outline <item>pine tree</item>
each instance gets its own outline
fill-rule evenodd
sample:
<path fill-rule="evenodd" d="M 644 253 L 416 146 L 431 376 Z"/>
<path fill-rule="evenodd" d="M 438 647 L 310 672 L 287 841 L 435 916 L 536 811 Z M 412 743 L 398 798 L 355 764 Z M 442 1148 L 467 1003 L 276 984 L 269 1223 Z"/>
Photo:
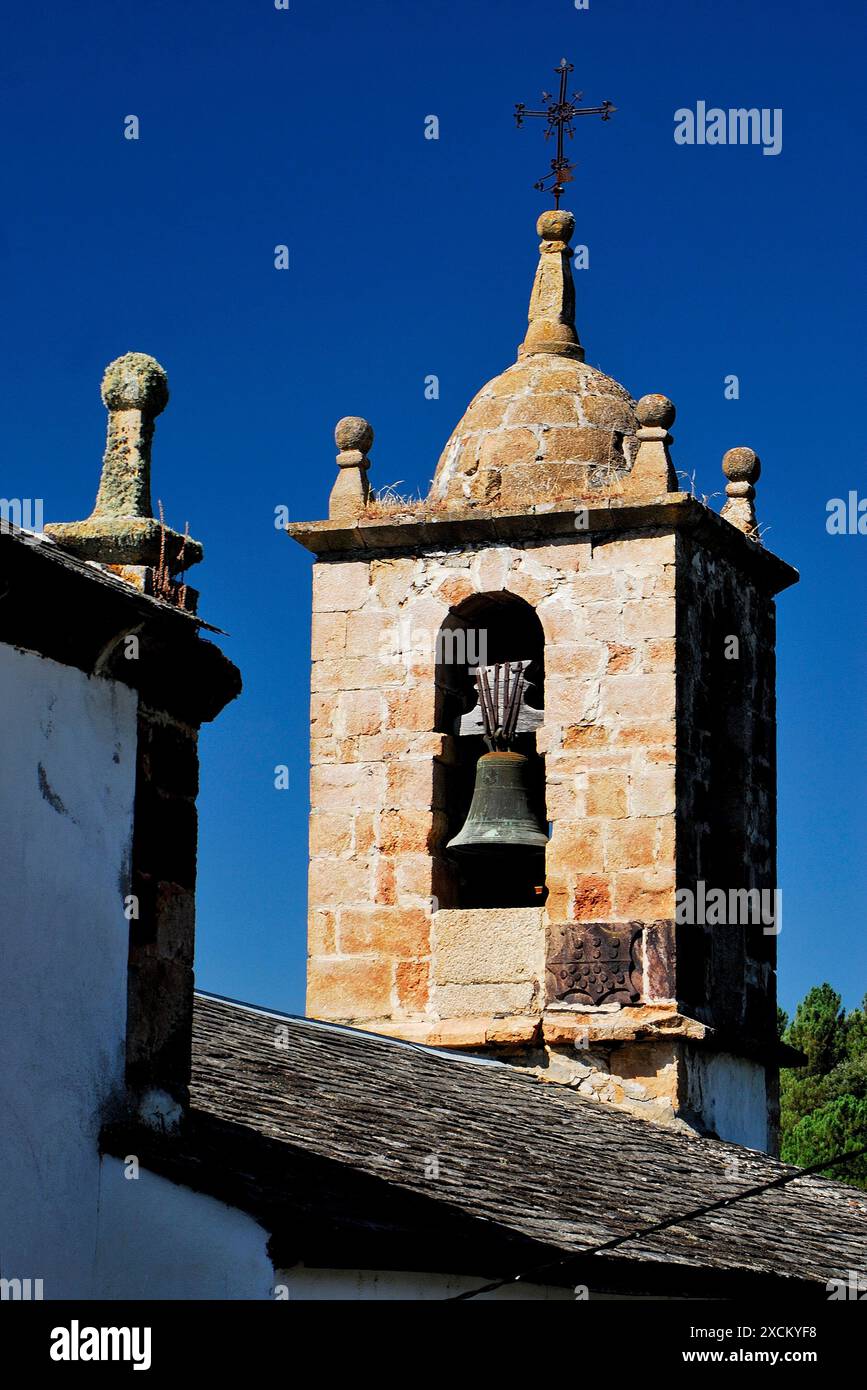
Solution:
<path fill-rule="evenodd" d="M 797 1007 L 794 1018 L 788 1028 L 785 1040 L 807 1056 L 806 1075 L 825 1075 L 846 1055 L 846 1029 L 841 997 L 826 983 L 809 990 L 806 997 Z"/>
<path fill-rule="evenodd" d="M 806 1065 L 781 1072 L 781 1153 L 784 1160 L 807 1167 L 831 1156 L 867 1145 L 867 995 L 861 1008 L 846 1014 L 839 995 L 826 983 L 810 990 L 781 1036 L 805 1055 Z M 828 1176 L 867 1188 L 867 1156 L 846 1167 L 829 1168 Z M 778 1023 L 786 1017 L 779 1010 Z"/>
<path fill-rule="evenodd" d="M 867 1146 L 867 1099 L 859 1099 L 852 1095 L 844 1095 L 821 1106 L 798 1122 L 787 1137 L 785 1159 L 806 1168 L 826 1158 Z M 867 1188 L 867 1154 L 845 1166 L 831 1166 L 826 1175 Z"/>
<path fill-rule="evenodd" d="M 867 994 L 866 992 L 860 1009 L 853 1010 L 848 1016 L 846 1022 L 847 1037 L 846 1038 L 848 1055 L 852 1059 L 867 1058 Z"/>

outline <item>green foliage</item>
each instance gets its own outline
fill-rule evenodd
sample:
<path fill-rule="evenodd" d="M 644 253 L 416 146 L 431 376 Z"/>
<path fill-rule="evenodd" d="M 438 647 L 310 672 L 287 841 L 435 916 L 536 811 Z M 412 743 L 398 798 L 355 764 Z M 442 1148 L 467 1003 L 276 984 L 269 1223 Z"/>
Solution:
<path fill-rule="evenodd" d="M 867 994 L 865 994 L 861 1008 L 852 1011 L 846 1020 L 847 1036 L 847 1050 L 850 1058 L 855 1058 L 867 1056 Z"/>
<path fill-rule="evenodd" d="M 801 1119 L 793 1128 L 787 1138 L 784 1159 L 805 1168 L 819 1162 L 824 1158 L 863 1147 L 867 1141 L 867 1100 L 845 1095 L 829 1102 Z M 867 1188 L 867 1154 L 856 1160 L 845 1168 L 831 1166 L 825 1175 Z"/>
<path fill-rule="evenodd" d="M 785 1040 L 807 1056 L 806 1072 L 810 1075 L 824 1075 L 845 1056 L 845 1017 L 841 997 L 825 983 L 812 989 L 797 1007 L 794 1018 L 787 1029 Z"/>
<path fill-rule="evenodd" d="M 831 1155 L 867 1146 L 867 995 L 861 1007 L 846 1015 L 839 995 L 826 983 L 812 989 L 798 1007 L 790 1024 L 781 1010 L 777 1011 L 784 1041 L 801 1051 L 807 1059 L 805 1066 L 781 1071 L 781 1153 L 784 1160 L 807 1167 Z M 829 1176 L 867 1188 L 867 1155 L 845 1168 L 828 1169 Z"/>

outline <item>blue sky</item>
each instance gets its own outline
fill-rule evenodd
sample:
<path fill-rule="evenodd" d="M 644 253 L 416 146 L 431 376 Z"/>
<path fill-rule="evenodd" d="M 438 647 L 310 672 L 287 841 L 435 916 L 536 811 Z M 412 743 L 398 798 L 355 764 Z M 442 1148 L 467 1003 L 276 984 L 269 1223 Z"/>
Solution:
<path fill-rule="evenodd" d="M 105 434 L 98 384 L 106 362 L 129 349 L 153 353 L 167 369 L 173 398 L 157 426 L 153 485 L 169 520 L 205 542 L 206 561 L 195 573 L 204 617 L 231 633 L 222 645 L 244 672 L 245 694 L 203 733 L 197 978 L 201 987 L 293 1011 L 303 1010 L 310 558 L 272 526 L 280 503 L 298 520 L 323 516 L 334 473 L 333 423 L 343 414 L 362 413 L 375 424 L 373 483 L 425 490 L 443 443 L 476 388 L 515 359 L 536 257 L 535 217 L 548 204 L 531 187 L 550 157 L 537 128 L 514 129 L 513 103 L 534 105 L 564 53 L 589 105 L 608 97 L 619 109 L 610 124 L 581 120 L 572 149 L 580 164 L 568 199 L 591 265 L 577 275 L 579 330 L 589 358 L 638 395 L 661 390 L 677 403 L 674 457 L 702 495 L 722 492 L 721 453 L 746 442 L 763 456 L 757 508 L 767 544 L 801 570 L 802 583 L 779 599 L 779 860 L 784 899 L 779 995 L 787 1008 L 812 984 L 827 978 L 854 1006 L 867 988 L 864 918 L 864 537 L 827 535 L 827 499 L 867 493 L 863 415 L 863 10 L 856 0 L 646 4 L 643 0 L 525 0 L 430 0 L 429 4 L 296 0 L 283 12 L 269 0 L 58 4 L 6 10 L 1 98 L 4 139 L 3 496 L 43 497 L 46 520 L 80 519 L 92 508 Z M 674 144 L 674 111 L 697 104 L 783 108 L 783 151 Z M 290 764 L 290 790 L 273 789 L 275 764 Z M 274 270 L 274 245 L 289 246 L 290 270 Z M 440 118 L 440 140 L 423 139 L 425 116 Z M 139 116 L 139 141 L 123 139 L 126 115 Z M 739 376 L 740 400 L 724 399 L 724 377 Z M 424 378 L 439 375 L 440 400 L 425 400 Z"/>

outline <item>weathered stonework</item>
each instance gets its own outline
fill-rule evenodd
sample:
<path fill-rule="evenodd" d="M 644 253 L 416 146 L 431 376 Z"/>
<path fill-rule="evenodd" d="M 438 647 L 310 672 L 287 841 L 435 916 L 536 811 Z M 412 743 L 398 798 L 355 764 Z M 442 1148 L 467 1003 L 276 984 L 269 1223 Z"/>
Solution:
<path fill-rule="evenodd" d="M 774 888 L 773 599 L 795 573 L 759 546 L 744 518 L 751 450 L 727 454 L 733 526 L 678 489 L 669 451 L 675 408 L 664 395 L 644 396 L 636 406 L 624 388 L 585 364 L 572 317 L 568 214 L 540 219 L 541 259 L 520 360 L 479 392 L 447 444 L 425 502 L 388 507 L 355 495 L 345 516 L 288 528 L 317 558 L 313 579 L 308 1010 L 315 1015 L 436 1046 L 495 1052 L 539 1075 L 654 1119 L 771 1148 L 775 1110 L 774 939 L 760 928 L 712 928 L 677 921 L 677 890 L 718 878 L 720 888 Z M 522 733 L 537 781 L 530 791 L 550 828 L 543 873 L 522 906 L 492 907 L 473 897 L 445 847 L 467 814 L 476 757 L 458 718 L 467 687 L 440 642 L 488 635 L 501 655 L 474 659 L 530 661 L 543 715 Z M 729 660 L 726 638 L 738 639 L 739 659 Z"/>
<path fill-rule="evenodd" d="M 143 353 L 129 353 L 107 365 L 102 384 L 102 399 L 109 412 L 106 446 L 98 494 L 91 516 L 83 521 L 47 524 L 45 531 L 60 545 L 80 558 L 113 566 L 129 582 L 149 593 L 148 569 L 163 566 L 170 575 L 187 569 L 203 559 L 201 543 L 172 529 L 153 517 L 151 494 L 151 452 L 156 417 L 164 410 L 169 398 L 167 375 L 157 360 Z"/>
<path fill-rule="evenodd" d="M 760 475 L 760 461 L 753 450 L 743 447 L 737 447 L 727 451 L 722 460 L 723 471 L 728 480 L 726 487 L 727 500 L 722 508 L 721 515 L 756 542 L 760 540 L 754 503 L 755 493 L 754 485 Z"/>
<path fill-rule="evenodd" d="M 571 212 L 545 212 L 538 220 L 540 258 L 530 298 L 527 332 L 516 363 L 484 386 L 473 399 L 442 452 L 429 495 L 434 504 L 515 506 L 534 505 L 565 498 L 619 494 L 635 454 L 637 422 L 634 403 L 625 388 L 586 363 L 575 325 L 575 298 L 569 243 L 575 224 Z"/>
<path fill-rule="evenodd" d="M 630 467 L 635 448 L 636 424 L 633 403 L 627 392 L 608 376 L 581 361 L 541 354 L 524 357 L 480 390 L 444 448 L 434 478 L 430 496 L 435 501 L 512 506 L 597 494 L 614 486 Z"/>
<path fill-rule="evenodd" d="M 545 966 L 543 908 L 515 908 L 511 909 L 440 909 L 433 914 L 431 936 L 431 1011 L 440 1018 L 449 1019 L 493 1016 L 505 1012 L 525 1017 L 541 1017 L 544 999 L 541 985 Z"/>
<path fill-rule="evenodd" d="M 369 460 L 367 456 L 373 441 L 373 430 L 368 422 L 359 417 L 344 417 L 335 427 L 335 438 L 339 451 L 336 460 L 339 472 L 329 499 L 329 517 L 346 520 L 360 515 L 364 510 L 371 496 L 371 490 L 367 475 Z"/>
<path fill-rule="evenodd" d="M 438 632 L 450 613 L 456 573 L 464 575 L 463 594 L 532 593 L 546 637 L 546 719 L 537 741 L 546 756 L 549 816 L 553 824 L 547 869 L 547 921 L 597 920 L 605 915 L 628 921 L 638 907 L 655 919 L 673 913 L 674 714 L 675 690 L 673 659 L 661 663 L 659 641 L 674 634 L 675 612 L 668 571 L 675 558 L 671 535 L 495 548 L 366 562 L 326 562 L 314 568 L 311 811 L 311 911 L 327 908 L 335 914 L 333 954 L 350 956 L 359 951 L 359 936 L 347 927 L 362 908 L 381 907 L 380 925 L 363 954 L 421 967 L 431 956 L 430 941 L 419 942 L 418 913 L 430 915 L 443 881 L 444 770 L 454 755 L 454 736 L 436 728 L 435 649 Z M 541 999 L 545 957 L 539 955 L 534 989 Z M 611 660 L 611 649 L 630 652 L 630 668 Z M 411 1007 L 394 1004 L 398 1017 L 417 1014 L 418 992 Z M 622 844 L 619 826 L 626 821 L 632 834 Z M 395 566 L 400 577 L 400 599 L 393 592 Z"/>
<path fill-rule="evenodd" d="M 678 537 L 678 700 L 683 713 L 677 776 L 677 878 L 679 887 L 694 889 L 699 882 L 715 887 L 772 892 L 776 888 L 775 615 L 773 599 L 759 586 L 685 537 Z M 690 1010 L 731 1037 L 757 1039 L 773 1036 L 776 1025 L 774 981 L 777 936 L 762 925 L 695 925 L 682 935 L 680 991 Z"/>
<path fill-rule="evenodd" d="M 310 905 L 312 914 L 309 1011 L 375 1029 L 454 1046 L 489 1047 L 498 1014 L 514 1020 L 497 1045 L 507 1049 L 545 1045 L 538 1025 L 553 994 L 546 982 L 546 934 L 567 924 L 640 924 L 641 1005 L 666 1002 L 725 1036 L 751 1021 L 749 1044 L 772 1048 L 773 937 L 744 946 L 736 928 L 729 937 L 697 927 L 672 928 L 676 888 L 714 870 L 708 856 L 717 822 L 703 820 L 715 777 L 747 776 L 737 804 L 746 810 L 736 853 L 721 869 L 727 886 L 749 843 L 759 885 L 770 881 L 772 689 L 772 599 L 766 587 L 684 529 L 659 527 L 503 545 L 322 561 L 314 567 Z M 461 978 L 448 978 L 437 947 L 456 914 L 444 844 L 448 836 L 446 781 L 456 755 L 455 737 L 437 725 L 436 638 L 443 625 L 475 597 L 499 595 L 530 601 L 545 634 L 545 719 L 535 741 L 545 759 L 546 801 L 551 830 L 546 862 L 547 901 L 516 921 L 538 924 L 533 970 L 514 978 L 505 965 L 512 947 L 506 912 L 499 937 L 484 910 L 461 941 L 469 961 Z M 740 635 L 744 663 L 732 666 L 724 705 L 715 698 L 723 653 L 707 643 L 731 629 Z M 610 1074 L 630 1074 L 632 1032 L 617 1029 L 614 1009 L 597 1024 L 617 1051 Z M 727 734 L 718 774 L 707 763 L 719 708 L 749 746 L 740 760 Z M 682 1065 L 669 1100 L 673 1116 L 687 1112 Z"/>

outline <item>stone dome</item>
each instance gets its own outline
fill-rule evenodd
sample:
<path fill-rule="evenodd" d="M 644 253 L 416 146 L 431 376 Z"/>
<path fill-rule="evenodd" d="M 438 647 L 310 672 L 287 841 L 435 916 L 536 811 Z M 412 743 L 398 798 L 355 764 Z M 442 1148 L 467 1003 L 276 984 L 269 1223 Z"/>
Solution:
<path fill-rule="evenodd" d="M 507 509 L 591 493 L 630 469 L 636 444 L 634 402 L 625 389 L 607 375 L 581 361 L 553 353 L 539 352 L 524 357 L 485 385 L 474 398 L 442 451 L 431 488 L 430 500 L 501 505 Z"/>
<path fill-rule="evenodd" d="M 575 225 L 570 212 L 545 212 L 538 221 L 540 259 L 531 295 L 527 334 L 516 363 L 482 387 L 453 432 L 439 460 L 429 493 L 430 501 L 459 505 L 496 505 L 509 510 L 546 502 L 577 498 L 609 485 L 630 470 L 637 445 L 635 403 L 625 389 L 605 374 L 586 364 L 574 321 L 574 297 L 569 240 Z"/>

